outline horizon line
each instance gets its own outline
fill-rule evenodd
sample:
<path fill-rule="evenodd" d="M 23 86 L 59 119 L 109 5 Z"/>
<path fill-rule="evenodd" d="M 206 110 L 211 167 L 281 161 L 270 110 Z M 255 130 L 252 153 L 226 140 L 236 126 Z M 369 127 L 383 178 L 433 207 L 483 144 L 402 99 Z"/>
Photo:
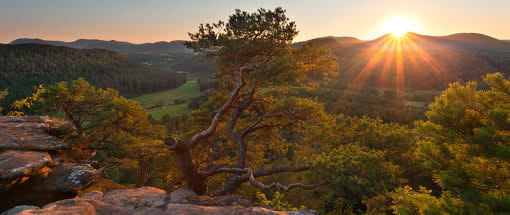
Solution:
<path fill-rule="evenodd" d="M 163 40 L 151 42 L 146 42 L 138 43 L 134 42 L 117 40 L 113 39 L 109 39 L 87 38 L 80 38 L 69 41 L 63 40 L 45 39 L 34 37 L 35 38 L 25 37 L 20 37 L 5 43 L 0 43 L 1 44 L 9 44 L 17 40 L 25 39 L 36 40 L 48 41 L 61 42 L 70 43 L 75 42 L 81 40 L 96 40 L 110 42 L 116 42 L 129 43 L 135 45 L 151 44 L 161 42 L 165 42 L 186 41 L 190 40 L 182 39 L 169 40 L 167 41 Z M 503 41 L 510 40 L 510 38 L 503 39 L 497 38 L 487 34 L 475 32 L 461 32 L 444 35 L 431 35 L 419 33 L 409 31 L 405 34 L 410 33 L 424 36 L 441 37 L 445 37 L 458 34 L 477 34 L 487 36 L 499 40 Z M 330 35 L 317 37 L 309 39 L 299 40 L 293 41 L 293 43 L 303 42 L 307 41 L 321 38 L 334 37 L 349 37 L 357 39 L 363 41 L 369 41 L 377 39 L 393 33 L 386 33 L 376 37 L 372 39 L 361 39 L 357 37 L 353 36 L 345 36 L 347 35 L 340 36 L 336 36 Z"/>

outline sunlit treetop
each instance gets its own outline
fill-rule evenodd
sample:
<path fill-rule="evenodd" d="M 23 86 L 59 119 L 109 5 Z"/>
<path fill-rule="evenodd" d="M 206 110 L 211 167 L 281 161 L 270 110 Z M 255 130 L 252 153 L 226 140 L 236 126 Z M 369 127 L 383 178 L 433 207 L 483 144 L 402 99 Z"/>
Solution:
<path fill-rule="evenodd" d="M 312 73 L 321 73 L 323 77 L 334 75 L 335 68 L 334 57 L 329 52 L 311 44 L 306 44 L 298 48 L 291 48 L 292 41 L 298 33 L 295 23 L 289 20 L 285 14 L 285 9 L 277 8 L 273 10 L 260 9 L 253 13 L 237 10 L 229 17 L 228 22 L 221 21 L 211 24 L 200 24 L 198 32 L 189 34 L 192 41 L 187 42 L 186 46 L 208 56 L 215 56 L 218 67 L 218 75 L 223 81 L 234 78 L 237 72 L 242 71 L 243 81 L 266 85 L 280 85 L 284 83 L 291 84 L 302 82 L 313 75 Z"/>

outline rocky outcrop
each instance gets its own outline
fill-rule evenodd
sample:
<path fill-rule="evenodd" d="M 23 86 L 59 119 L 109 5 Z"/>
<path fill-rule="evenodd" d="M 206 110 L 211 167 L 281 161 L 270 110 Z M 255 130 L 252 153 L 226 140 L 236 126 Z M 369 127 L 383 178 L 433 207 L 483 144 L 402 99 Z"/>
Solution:
<path fill-rule="evenodd" d="M 244 205 L 247 200 L 243 200 L 237 196 L 227 196 L 215 198 L 204 196 L 191 196 L 192 192 L 184 189 L 180 189 L 168 195 L 162 190 L 151 187 L 144 187 L 136 189 L 118 190 L 104 194 L 98 191 L 87 194 L 78 198 L 61 200 L 47 205 L 41 208 L 35 208 L 21 211 L 16 207 L 2 214 L 53 214 L 109 214 L 144 215 L 150 214 L 153 215 L 176 214 L 183 215 L 221 215 L 225 214 L 250 215 L 308 215 L 319 214 L 313 211 L 290 211 L 288 212 L 276 211 L 261 207 L 255 207 L 251 205 Z M 200 202 L 194 202 L 198 199 L 205 199 L 207 206 L 202 205 Z M 188 203 L 176 203 L 182 202 L 185 198 Z"/>
<path fill-rule="evenodd" d="M 29 176 L 35 173 L 39 173 L 41 168 L 46 165 L 52 162 L 50 155 L 46 152 L 24 151 L 17 151 L 9 150 L 1 153 L 0 156 L 0 179 L 4 180 L 8 180 L 17 178 L 25 176 Z"/>
<path fill-rule="evenodd" d="M 34 202 L 35 198 L 40 205 L 65 197 L 74 196 L 78 190 L 88 186 L 99 172 L 88 164 L 70 163 L 63 163 L 61 159 L 61 152 L 68 147 L 66 143 L 48 134 L 48 132 L 66 123 L 65 121 L 59 120 L 53 120 L 45 116 L 24 116 L 16 117 L 0 116 L 0 210 L 4 210 L 14 204 Z M 30 192 L 34 194 L 26 194 Z"/>
<path fill-rule="evenodd" d="M 13 208 L 6 212 L 2 213 L 2 215 L 12 215 L 19 214 L 24 211 L 27 210 L 40 209 L 40 208 L 36 206 L 21 205 Z"/>
<path fill-rule="evenodd" d="M 51 120 L 46 116 L 22 116 L 16 117 L 0 116 L 0 150 L 17 150 L 28 151 L 26 150 L 35 151 L 48 151 L 64 149 L 67 146 L 61 141 L 56 138 L 45 133 L 45 129 L 59 125 L 63 122 L 59 122 Z"/>
<path fill-rule="evenodd" d="M 68 163 L 64 163 L 55 167 L 48 175 L 45 181 L 42 186 L 44 190 L 48 191 L 59 192 L 76 192 L 88 186 L 93 179 L 98 175 L 99 171 L 95 169 L 89 164 Z"/>

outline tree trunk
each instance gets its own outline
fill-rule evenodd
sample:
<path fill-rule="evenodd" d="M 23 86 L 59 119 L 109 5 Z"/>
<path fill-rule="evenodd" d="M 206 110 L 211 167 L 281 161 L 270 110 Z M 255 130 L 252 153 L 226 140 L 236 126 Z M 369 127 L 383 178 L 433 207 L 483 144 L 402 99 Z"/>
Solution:
<path fill-rule="evenodd" d="M 213 194 L 215 196 L 221 196 L 225 195 L 230 194 L 238 188 L 242 183 L 240 183 L 239 178 L 239 174 L 233 174 L 229 179 L 225 185 Z"/>
<path fill-rule="evenodd" d="M 207 186 L 207 178 L 199 173 L 195 164 L 193 160 L 191 150 L 187 147 L 179 147 L 173 150 L 174 154 L 179 165 L 183 178 L 187 185 L 187 188 L 191 190 L 200 195 L 204 195 L 208 193 Z"/>
<path fill-rule="evenodd" d="M 152 161 L 152 158 L 149 159 L 141 162 L 140 167 L 140 172 L 138 184 L 138 187 L 142 187 L 146 185 L 150 177 L 150 173 Z"/>
<path fill-rule="evenodd" d="M 239 179 L 242 175 L 238 173 L 234 173 L 225 184 L 223 187 L 214 193 L 215 196 L 221 196 L 223 195 L 230 194 L 238 188 L 242 183 Z M 234 135 L 232 138 L 238 145 L 239 146 L 238 151 L 238 162 L 236 166 L 236 167 L 240 169 L 245 169 L 246 165 L 247 154 L 245 141 L 243 136 Z"/>

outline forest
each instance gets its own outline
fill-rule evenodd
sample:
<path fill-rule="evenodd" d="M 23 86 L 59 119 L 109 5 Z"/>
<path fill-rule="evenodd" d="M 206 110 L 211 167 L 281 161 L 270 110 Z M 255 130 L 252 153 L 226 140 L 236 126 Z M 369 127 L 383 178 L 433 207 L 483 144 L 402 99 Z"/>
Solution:
<path fill-rule="evenodd" d="M 313 209 L 325 214 L 510 214 L 510 81 L 500 73 L 490 73 L 478 78 L 483 81 L 453 82 L 443 91 L 404 91 L 374 86 L 347 89 L 336 83 L 343 78 L 338 71 L 342 69 L 335 54 L 313 42 L 291 46 L 298 32 L 295 22 L 288 18 L 283 8 L 271 10 L 261 9 L 251 13 L 237 10 L 225 21 L 200 25 L 185 45 L 201 55 L 213 59 L 217 67 L 217 83 L 202 83 L 208 97 L 195 100 L 192 114 L 186 117 L 164 117 L 160 120 L 153 120 L 140 104 L 124 97 L 165 87 L 171 88 L 183 83 L 184 78 L 170 72 L 154 72 L 166 79 L 148 83 L 151 88 L 134 81 L 146 80 L 146 76 L 135 71 L 126 76 L 119 75 L 119 69 L 127 60 L 104 50 L 79 51 L 58 47 L 52 60 L 33 53 L 30 47 L 1 47 L 6 53 L 0 57 L 0 67 L 23 72 L 7 73 L 10 81 L 2 78 L 0 96 L 15 94 L 17 101 L 0 100 L 14 110 L 22 111 L 29 108 L 37 114 L 62 117 L 71 122 L 53 133 L 72 145 L 65 158 L 75 161 L 93 160 L 95 167 L 104 169 L 103 180 L 125 185 L 152 186 L 170 191 L 183 186 L 199 194 L 214 196 L 234 194 L 279 210 Z M 47 83 L 41 79 L 59 83 L 47 84 L 35 91 L 16 93 L 17 86 Z M 40 64 L 27 65 L 18 57 L 8 58 L 18 52 Z M 92 60 L 96 67 L 86 68 L 81 60 Z M 405 101 L 426 101 L 425 105 L 408 105 Z M 69 66 L 55 72 L 53 65 L 62 63 Z M 74 57 L 73 53 L 89 57 L 85 58 Z M 47 68 L 38 73 L 32 68 Z"/>
<path fill-rule="evenodd" d="M 150 68 L 137 63 L 115 52 L 99 49 L 80 50 L 71 48 L 56 46 L 36 44 L 23 44 L 19 45 L 0 45 L 0 85 L 2 89 L 8 89 L 9 93 L 6 99 L 6 103 L 11 103 L 18 99 L 24 98 L 30 95 L 34 92 L 34 88 L 42 84 L 53 84 L 62 81 L 70 81 L 82 77 L 96 86 L 102 88 L 115 88 L 122 96 L 131 97 L 152 92 L 175 88 L 183 84 L 186 80 L 185 74 L 177 74 L 176 72 L 167 70 Z"/>

